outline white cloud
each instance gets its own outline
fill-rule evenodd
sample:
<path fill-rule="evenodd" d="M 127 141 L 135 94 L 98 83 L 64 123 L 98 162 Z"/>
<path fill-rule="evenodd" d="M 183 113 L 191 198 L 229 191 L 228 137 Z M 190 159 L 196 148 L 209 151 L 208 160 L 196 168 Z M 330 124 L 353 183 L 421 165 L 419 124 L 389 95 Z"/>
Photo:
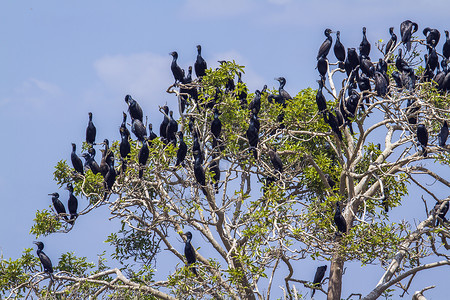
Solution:
<path fill-rule="evenodd" d="M 156 95 L 161 95 L 173 81 L 173 78 L 170 69 L 171 58 L 169 55 L 163 56 L 156 54 L 147 52 L 143 53 L 124 55 L 105 56 L 94 62 L 94 67 L 100 79 L 107 87 L 124 95 L 129 94 L 139 97 L 144 97 L 148 99 L 154 99 Z"/>

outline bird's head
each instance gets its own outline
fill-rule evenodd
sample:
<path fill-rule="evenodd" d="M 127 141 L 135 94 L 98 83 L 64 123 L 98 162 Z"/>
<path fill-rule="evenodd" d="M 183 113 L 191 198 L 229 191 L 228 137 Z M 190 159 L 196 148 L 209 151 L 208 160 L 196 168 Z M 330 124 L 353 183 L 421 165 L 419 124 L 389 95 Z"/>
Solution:
<path fill-rule="evenodd" d="M 45 245 L 41 242 L 39 241 L 35 241 L 33 242 L 36 246 L 37 244 L 37 246 L 39 250 L 43 250 L 44 246 Z"/>
<path fill-rule="evenodd" d="M 334 32 L 330 29 L 328 27 L 326 30 L 325 28 L 324 34 L 327 36 L 331 34 L 332 33 Z"/>
<path fill-rule="evenodd" d="M 57 192 L 53 192 L 55 193 L 47 194 L 53 196 L 54 197 L 59 198 L 59 194 Z"/>
<path fill-rule="evenodd" d="M 184 234 L 188 240 L 191 240 L 192 238 L 192 233 L 189 231 Z"/>
<path fill-rule="evenodd" d="M 178 53 L 175 51 L 168 53 L 174 58 L 178 58 Z"/>
<path fill-rule="evenodd" d="M 71 192 L 73 192 L 73 185 L 70 183 L 68 183 L 66 187 L 66 191 L 67 190 Z"/>
<path fill-rule="evenodd" d="M 125 102 L 129 104 L 129 101 L 133 99 L 132 98 L 131 95 L 126 95 L 125 98 Z"/>

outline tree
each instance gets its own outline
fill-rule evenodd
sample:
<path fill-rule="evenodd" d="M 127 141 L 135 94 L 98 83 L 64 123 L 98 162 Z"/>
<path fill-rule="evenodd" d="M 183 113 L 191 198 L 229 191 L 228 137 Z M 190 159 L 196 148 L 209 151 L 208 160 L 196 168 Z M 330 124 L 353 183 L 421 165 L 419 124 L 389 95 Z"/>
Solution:
<path fill-rule="evenodd" d="M 449 148 L 437 146 L 434 138 L 449 115 L 449 99 L 444 90 L 427 78 L 428 67 L 411 71 L 395 68 L 393 51 L 402 46 L 400 41 L 383 59 L 390 64 L 387 72 L 367 73 L 374 90 L 356 91 L 356 82 L 365 77 L 353 67 L 338 90 L 334 82 L 345 71 L 336 63 L 327 63 L 326 82 L 327 109 L 319 112 L 316 103 L 317 92 L 310 88 L 301 91 L 291 99 L 278 90 L 265 91 L 247 95 L 245 83 L 231 84 L 245 69 L 234 62 L 223 62 L 217 70 L 208 70 L 201 80 L 174 84 L 166 92 L 176 94 L 181 117 L 178 121 L 189 150 L 184 162 L 176 167 L 178 145 L 159 138 L 149 141 L 149 159 L 141 165 L 137 156 L 144 142 L 131 140 L 131 151 L 125 160 L 120 158 L 119 141 L 113 142 L 110 150 L 114 154 L 118 175 L 112 188 L 105 185 L 103 176 L 89 170 L 81 176 L 63 160 L 58 163 L 54 173 L 56 182 L 62 187 L 72 183 L 75 196 L 89 199 L 89 207 L 77 213 L 79 218 L 101 206 L 108 206 L 112 217 L 121 220 L 122 229 L 110 235 L 107 241 L 116 248 L 112 259 L 121 268 L 110 268 L 104 256 L 96 265 L 69 252 L 54 260 L 54 275 L 41 272 L 38 259 L 27 249 L 19 260 L 1 260 L 0 291 L 3 296 L 18 297 L 35 294 L 40 297 L 107 295 L 126 298 L 138 297 L 151 299 L 200 298 L 268 299 L 274 294 L 297 300 L 313 287 L 327 294 L 328 299 L 340 299 L 345 262 L 358 261 L 363 265 L 377 263 L 386 271 L 379 282 L 364 299 L 374 299 L 392 292 L 395 286 L 405 291 L 418 271 L 450 264 L 450 258 L 441 248 L 450 249 L 447 240 L 450 234 L 444 211 L 450 198 L 439 199 L 436 192 L 441 186 L 450 187 L 450 183 L 442 175 L 450 163 Z M 401 205 L 407 198 L 411 184 L 422 190 L 426 198 L 438 201 L 434 209 L 425 208 L 428 217 L 415 226 L 406 222 L 397 225 L 389 220 L 389 209 Z M 37 237 L 60 231 L 70 232 L 74 222 L 45 209 L 37 212 L 32 232 Z M 329 261 L 328 292 L 294 270 L 307 258 Z M 201 237 L 208 241 L 208 248 L 196 249 L 196 262 L 187 262 L 182 249 L 173 245 L 177 238 L 185 240 L 188 230 L 193 233 L 192 246 Z M 178 262 L 171 266 L 171 275 L 156 282 L 153 266 L 162 251 L 169 252 Z M 415 40 L 413 49 L 404 58 L 409 65 L 420 62 L 418 47 L 423 41 Z M 419 147 L 416 141 L 418 123 L 424 124 L 430 139 Z M 214 117 L 213 108 L 217 108 L 222 126 L 219 134 L 210 132 Z M 346 229 L 339 231 L 334 219 L 335 214 L 343 214 Z M 276 276 L 283 277 L 284 285 L 282 293 L 273 289 Z M 395 84 L 392 72 L 400 75 L 402 88 Z M 261 111 L 257 112 L 254 101 L 261 96 Z M 437 184 L 426 186 L 424 177 L 432 178 Z M 289 274 L 279 274 L 282 263 L 287 267 Z M 433 263 L 422 263 L 424 259 L 435 259 Z M 85 143 L 82 150 L 87 151 L 92 147 Z M 387 76 L 388 88 L 381 85 Z"/>

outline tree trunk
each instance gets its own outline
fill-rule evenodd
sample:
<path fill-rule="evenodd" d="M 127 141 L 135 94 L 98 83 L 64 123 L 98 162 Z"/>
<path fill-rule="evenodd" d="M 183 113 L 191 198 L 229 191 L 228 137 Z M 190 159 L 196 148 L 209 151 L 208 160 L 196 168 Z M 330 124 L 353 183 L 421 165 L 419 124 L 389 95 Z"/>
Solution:
<path fill-rule="evenodd" d="M 340 255 L 336 253 L 333 256 L 331 263 L 330 270 L 329 282 L 328 287 L 328 293 L 327 300 L 340 300 L 341 298 L 342 279 L 344 262 Z"/>

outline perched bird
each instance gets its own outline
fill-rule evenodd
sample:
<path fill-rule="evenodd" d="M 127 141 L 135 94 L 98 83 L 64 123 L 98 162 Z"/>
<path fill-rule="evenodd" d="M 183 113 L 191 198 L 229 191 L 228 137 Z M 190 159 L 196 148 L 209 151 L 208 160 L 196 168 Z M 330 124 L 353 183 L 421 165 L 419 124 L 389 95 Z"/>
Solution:
<path fill-rule="evenodd" d="M 421 110 L 420 109 L 420 106 L 417 105 L 415 100 L 409 99 L 408 98 L 407 104 L 407 108 L 405 112 L 406 115 L 408 119 L 408 123 L 411 124 L 416 124 L 417 122 L 417 111 Z"/>
<path fill-rule="evenodd" d="M 178 136 L 180 141 L 179 143 L 179 147 L 177 151 L 177 157 L 176 166 L 177 166 L 181 164 L 185 165 L 183 163 L 187 153 L 187 146 L 183 138 L 183 133 L 180 131 L 179 130 L 177 134 Z"/>
<path fill-rule="evenodd" d="M 123 133 L 128 136 L 130 136 L 130 133 L 126 125 L 127 115 L 124 111 L 123 113 L 123 120 L 119 129 L 120 133 L 123 129 Z"/>
<path fill-rule="evenodd" d="M 339 232 L 344 233 L 348 232 L 347 231 L 347 226 L 346 221 L 341 212 L 339 201 L 337 201 L 336 204 L 336 208 L 334 217 L 334 221 L 337 227 Z"/>
<path fill-rule="evenodd" d="M 418 26 L 417 23 L 415 23 L 409 20 L 405 20 L 407 21 L 402 22 L 400 26 L 400 30 L 402 42 L 406 47 L 407 51 L 410 51 L 411 47 L 411 42 L 412 34 L 416 32 L 418 30 Z"/>
<path fill-rule="evenodd" d="M 399 47 L 398 54 L 396 61 L 396 65 L 397 69 L 401 72 L 405 72 L 409 73 L 414 72 L 413 68 L 409 66 L 409 64 L 403 59 L 402 54 L 402 49 L 400 48 Z"/>
<path fill-rule="evenodd" d="M 108 170 L 105 176 L 104 177 L 105 189 L 110 192 L 115 182 L 117 175 L 117 173 L 114 167 L 114 160 L 112 159 L 108 160 L 107 159 L 108 169 Z M 107 194 L 105 191 L 105 199 Z"/>
<path fill-rule="evenodd" d="M 283 165 L 281 159 L 276 151 L 276 150 L 269 149 L 268 153 L 272 164 L 275 170 L 280 172 L 281 174 L 283 171 Z"/>
<path fill-rule="evenodd" d="M 438 135 L 438 142 L 440 147 L 445 147 L 446 145 L 445 146 L 448 137 L 449 131 L 447 121 L 444 121 L 444 123 L 440 130 L 440 132 Z"/>
<path fill-rule="evenodd" d="M 237 94 L 236 96 L 240 101 L 241 108 L 244 109 L 247 107 L 247 100 L 248 90 L 245 84 L 242 80 L 241 78 L 242 74 L 241 72 L 238 72 Z"/>
<path fill-rule="evenodd" d="M 194 64 L 194 68 L 197 78 L 199 78 L 206 75 L 207 64 L 206 62 L 201 55 L 201 45 L 197 45 L 197 52 L 198 52 L 196 61 Z"/>
<path fill-rule="evenodd" d="M 74 168 L 76 172 L 80 173 L 80 174 L 84 175 L 83 164 L 81 160 L 76 153 L 76 145 L 77 144 L 73 143 L 72 144 L 71 161 Z"/>
<path fill-rule="evenodd" d="M 423 29 L 423 33 L 426 38 L 427 45 L 431 47 L 435 47 L 439 42 L 440 38 L 440 32 L 436 29 L 432 29 L 429 27 L 427 27 Z"/>
<path fill-rule="evenodd" d="M 338 137 L 341 142 L 342 140 L 342 134 L 340 131 L 337 118 L 332 112 L 328 111 L 328 114 L 323 116 L 327 116 L 325 118 L 326 124 L 327 122 L 330 126 L 332 130 Z"/>
<path fill-rule="evenodd" d="M 388 87 L 388 83 L 383 75 L 379 72 L 375 72 L 375 89 L 377 93 L 378 96 L 385 97 L 387 93 Z"/>
<path fill-rule="evenodd" d="M 132 119 L 132 123 L 131 130 L 138 140 L 142 142 L 147 138 L 147 134 L 145 125 L 138 119 Z"/>
<path fill-rule="evenodd" d="M 47 255 L 43 252 L 44 246 L 43 242 L 37 241 L 36 242 L 32 242 L 37 245 L 38 249 L 37 251 L 37 255 L 39 258 L 42 265 L 44 269 L 44 272 L 51 274 L 53 273 L 53 270 L 51 261 Z"/>
<path fill-rule="evenodd" d="M 401 74 L 397 71 L 393 71 L 391 74 L 393 78 L 396 83 L 397 88 L 403 88 L 403 83 Z"/>
<path fill-rule="evenodd" d="M 164 112 L 164 117 L 162 122 L 160 125 L 160 136 L 163 141 L 165 141 L 167 137 L 167 126 L 169 123 L 169 116 L 168 118 L 169 113 L 169 109 L 165 104 L 162 108 L 162 109 Z"/>
<path fill-rule="evenodd" d="M 93 118 L 92 112 L 90 112 L 88 113 L 89 117 L 88 125 L 86 129 L 86 142 L 92 146 L 95 142 L 96 132 L 96 128 L 93 123 L 92 120 L 92 116 Z"/>
<path fill-rule="evenodd" d="M 370 53 L 371 45 L 367 39 L 366 34 L 366 27 L 363 27 L 362 31 L 363 33 L 363 38 L 361 42 L 359 47 L 360 55 L 368 57 Z"/>
<path fill-rule="evenodd" d="M 336 34 L 336 41 L 334 47 L 334 53 L 339 62 L 342 62 L 342 64 L 345 60 L 346 55 L 345 51 L 345 47 L 343 45 L 340 40 L 340 31 L 337 31 Z"/>
<path fill-rule="evenodd" d="M 257 160 L 258 156 L 257 151 L 256 149 L 259 141 L 259 119 L 258 121 L 257 116 L 255 113 L 251 113 L 251 117 L 250 119 L 249 126 L 246 132 L 246 136 L 249 142 L 250 148 L 249 148 L 253 153 L 254 158 Z"/>
<path fill-rule="evenodd" d="M 426 68 L 428 68 L 432 71 L 431 73 L 432 75 L 430 76 L 433 76 L 433 73 L 438 65 L 439 65 L 438 55 L 434 46 L 430 48 L 429 51 L 428 59 L 426 64 Z"/>
<path fill-rule="evenodd" d="M 207 195 L 207 193 L 205 189 L 206 183 L 205 172 L 202 165 L 203 160 L 202 155 L 201 153 L 194 153 L 195 158 L 194 165 L 194 173 L 196 180 L 199 184 L 201 186 L 202 192 L 205 194 L 203 195 Z"/>
<path fill-rule="evenodd" d="M 93 158 L 89 153 L 83 153 L 82 156 L 85 160 L 84 168 L 86 171 L 90 169 L 91 170 L 93 174 L 97 174 L 99 171 L 99 167 L 98 165 Z M 94 165 L 95 163 L 95 167 Z"/>
<path fill-rule="evenodd" d="M 330 189 L 333 189 L 335 185 L 335 183 L 333 179 L 329 174 L 325 174 L 325 177 L 329 186 L 332 188 Z"/>
<path fill-rule="evenodd" d="M 137 119 L 143 122 L 143 113 L 142 109 L 136 100 L 133 99 L 130 95 L 126 95 L 125 100 L 125 101 L 128 105 L 128 110 L 132 119 Z"/>
<path fill-rule="evenodd" d="M 323 86 L 323 82 L 322 80 L 318 80 L 319 87 L 316 96 L 316 103 L 318 108 L 318 112 L 324 114 L 327 108 L 327 105 L 326 100 L 322 92 Z"/>
<path fill-rule="evenodd" d="M 63 213 L 65 221 L 66 220 L 68 220 L 68 217 L 67 217 L 65 208 L 63 204 L 59 199 L 59 194 L 56 192 L 47 195 L 53 196 L 52 197 L 52 202 L 55 209 L 58 215 Z"/>
<path fill-rule="evenodd" d="M 344 67 L 346 71 L 347 76 L 350 76 L 353 70 L 355 70 L 358 65 L 360 64 L 359 57 L 357 53 L 355 48 L 348 48 L 347 51 L 347 56 L 344 62 Z"/>
<path fill-rule="evenodd" d="M 318 70 L 322 81 L 325 81 L 325 76 L 327 72 L 328 68 L 328 62 L 326 58 L 322 57 L 320 57 L 317 62 L 317 68 Z"/>
<path fill-rule="evenodd" d="M 173 144 L 175 147 L 176 143 L 176 134 L 178 130 L 178 125 L 177 121 L 173 118 L 173 111 L 170 111 L 169 114 L 169 120 L 168 124 L 166 128 L 166 137 L 168 142 Z"/>
<path fill-rule="evenodd" d="M 377 64 L 376 71 L 377 71 L 383 74 L 383 76 L 387 73 L 388 69 L 388 65 L 384 59 L 380 58 L 379 59 L 379 60 Z"/>
<path fill-rule="evenodd" d="M 313 285 L 315 287 L 320 287 L 326 271 L 327 267 L 327 265 L 323 265 L 325 266 L 320 266 L 318 267 L 314 276 Z M 311 297 L 313 297 L 315 293 L 315 288 L 314 290 L 313 288 Z"/>
<path fill-rule="evenodd" d="M 395 33 L 394 32 L 394 27 L 390 27 L 389 30 L 389 32 L 391 36 L 390 40 L 387 43 L 385 49 L 385 55 L 388 55 L 394 48 L 397 42 L 397 37 Z"/>
<path fill-rule="evenodd" d="M 258 89 L 257 91 L 256 89 L 254 98 L 252 100 L 249 105 L 249 110 L 255 112 L 253 113 L 258 114 L 260 110 L 261 106 L 261 93 Z"/>
<path fill-rule="evenodd" d="M 73 193 L 74 189 L 71 183 L 69 183 L 66 188 L 69 191 L 68 208 L 70 215 L 71 222 L 73 223 L 73 222 L 78 216 L 77 211 L 78 205 L 78 201 L 76 197 L 75 197 Z"/>
<path fill-rule="evenodd" d="M 427 152 L 426 149 L 428 142 L 428 132 L 424 124 L 419 124 L 417 128 L 417 135 L 418 141 L 422 147 L 422 154 L 425 158 L 427 156 Z"/>
<path fill-rule="evenodd" d="M 325 58 L 328 54 L 332 44 L 332 38 L 331 36 L 332 30 L 328 28 L 324 31 L 324 34 L 326 37 L 325 41 L 322 43 L 319 49 L 317 57 L 317 60 L 322 57 Z"/>
<path fill-rule="evenodd" d="M 222 127 L 222 124 L 219 118 L 219 112 L 217 108 L 215 108 L 214 111 L 214 118 L 211 124 L 211 132 L 216 140 L 217 139 L 218 139 L 220 135 Z"/>
<path fill-rule="evenodd" d="M 365 56 L 366 55 L 361 55 L 360 58 L 360 70 L 365 74 L 371 78 L 373 77 L 375 72 L 375 68 L 369 57 Z"/>
<path fill-rule="evenodd" d="M 199 138 L 197 130 L 194 130 L 192 135 L 193 135 L 192 151 L 194 159 L 196 159 L 198 156 L 201 160 L 200 164 L 201 163 L 203 163 L 203 154 L 201 146 L 199 140 Z"/>
<path fill-rule="evenodd" d="M 214 174 L 213 175 L 214 185 L 216 194 L 220 193 L 219 192 L 218 186 L 220 178 L 220 174 L 219 159 L 215 156 L 217 155 L 213 155 L 212 160 L 209 164 L 209 171 Z"/>
<path fill-rule="evenodd" d="M 433 209 L 433 211 L 437 213 L 436 225 L 434 226 L 438 226 L 439 224 L 439 219 L 442 219 L 445 223 L 446 219 L 445 216 L 449 209 L 449 201 L 447 201 L 444 205 L 442 209 L 440 209 L 442 204 L 441 201 L 440 203 L 438 200 Z"/>
<path fill-rule="evenodd" d="M 184 252 L 187 262 L 187 264 L 188 266 L 195 263 L 196 261 L 196 255 L 195 250 L 191 244 L 192 237 L 192 233 L 191 232 L 187 232 L 185 233 L 186 239 L 185 245 Z M 198 276 L 197 272 L 195 267 L 191 267 L 190 269 L 194 274 L 194 275 Z"/>
<path fill-rule="evenodd" d="M 153 129 L 152 123 L 149 123 L 149 127 L 148 140 L 149 146 L 152 147 L 152 141 L 157 138 L 157 135 L 153 132 L 152 128 Z"/>
<path fill-rule="evenodd" d="M 447 59 L 450 59 L 450 42 L 449 31 L 445 30 L 446 41 L 444 42 L 442 52 L 443 56 Z"/>
<path fill-rule="evenodd" d="M 127 157 L 131 150 L 131 146 L 129 140 L 129 131 L 127 136 L 127 133 L 123 127 L 120 127 L 120 129 L 121 141 L 119 147 L 121 157 L 125 159 Z"/>
<path fill-rule="evenodd" d="M 143 144 L 138 154 L 139 170 L 139 178 L 142 178 L 143 176 L 144 169 L 146 166 L 149 155 L 149 151 L 147 143 L 146 139 L 145 141 L 144 139 Z"/>
<path fill-rule="evenodd" d="M 279 81 L 280 84 L 279 89 L 279 95 L 283 98 L 283 102 L 284 104 L 286 100 L 292 99 L 292 98 L 287 91 L 284 90 L 284 87 L 286 83 L 286 79 L 283 77 L 277 77 L 279 78 L 275 78 L 275 80 Z"/>
<path fill-rule="evenodd" d="M 181 67 L 177 64 L 178 54 L 176 51 L 172 51 L 174 52 L 169 53 L 173 58 L 171 65 L 171 70 L 175 80 L 175 84 L 178 80 L 178 82 L 182 82 L 183 80 L 183 73 Z"/>

